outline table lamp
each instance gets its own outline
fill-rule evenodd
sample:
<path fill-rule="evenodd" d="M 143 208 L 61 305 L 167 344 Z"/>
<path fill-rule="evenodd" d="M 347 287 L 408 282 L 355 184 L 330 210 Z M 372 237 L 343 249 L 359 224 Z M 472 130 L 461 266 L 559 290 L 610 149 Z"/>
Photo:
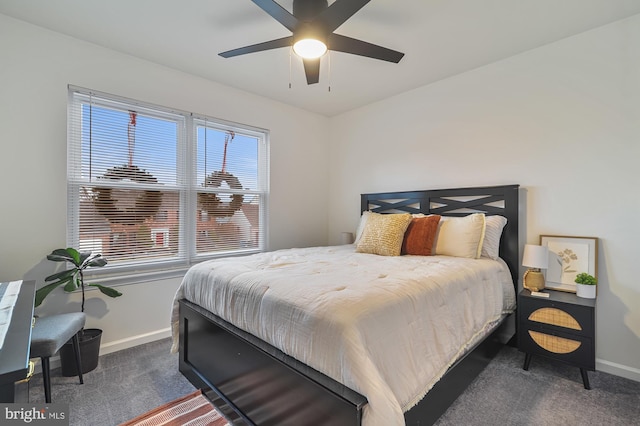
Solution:
<path fill-rule="evenodd" d="M 545 269 L 548 268 L 548 248 L 545 246 L 526 244 L 524 248 L 523 260 L 522 262 L 523 266 L 530 268 L 525 273 L 523 279 L 523 287 L 528 289 L 531 291 L 540 291 L 545 288 L 545 281 L 541 269 Z"/>

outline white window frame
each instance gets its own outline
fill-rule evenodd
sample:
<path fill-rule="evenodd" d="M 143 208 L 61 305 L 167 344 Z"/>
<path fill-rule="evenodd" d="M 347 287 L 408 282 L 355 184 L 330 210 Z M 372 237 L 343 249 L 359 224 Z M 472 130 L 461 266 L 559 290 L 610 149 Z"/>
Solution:
<path fill-rule="evenodd" d="M 91 184 L 81 176 L 81 127 L 76 119 L 81 113 L 75 109 L 81 106 L 76 98 L 90 97 L 99 106 L 112 102 L 159 116 L 178 118 L 183 122 L 178 131 L 178 143 L 184 145 L 178 148 L 177 168 L 180 197 L 179 220 L 181 224 L 179 236 L 179 250 L 176 256 L 169 258 L 120 262 L 116 265 L 108 264 L 104 267 L 87 270 L 87 274 L 106 280 L 112 279 L 116 284 L 123 278 L 150 276 L 150 279 L 157 279 L 158 275 L 173 276 L 194 264 L 208 259 L 250 254 L 265 251 L 268 243 L 269 154 L 269 132 L 264 129 L 146 103 L 69 85 L 68 117 L 68 134 L 67 187 L 68 193 L 67 246 L 78 247 L 79 243 L 80 203 L 79 188 Z M 216 129 L 228 130 L 254 137 L 258 140 L 258 178 L 259 188 L 243 192 L 249 194 L 259 195 L 259 232 L 258 247 L 203 254 L 196 254 L 196 239 L 197 191 L 202 188 L 196 180 L 197 160 L 197 126 L 203 122 Z"/>

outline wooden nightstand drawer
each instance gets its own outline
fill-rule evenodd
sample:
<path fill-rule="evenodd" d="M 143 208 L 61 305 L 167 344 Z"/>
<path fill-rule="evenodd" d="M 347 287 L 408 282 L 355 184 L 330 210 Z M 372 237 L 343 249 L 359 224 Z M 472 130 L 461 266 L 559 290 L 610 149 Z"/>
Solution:
<path fill-rule="evenodd" d="M 545 300 L 535 299 L 531 297 L 522 297 L 518 306 L 520 321 L 531 323 L 531 327 L 535 324 L 548 325 L 565 328 L 575 334 L 585 336 L 593 336 L 594 314 L 593 308 L 586 306 L 571 304 L 550 300 Z"/>
<path fill-rule="evenodd" d="M 593 370 L 595 369 L 595 362 L 593 342 L 591 338 L 570 333 L 566 333 L 554 330 L 549 327 L 541 326 L 532 326 L 520 331 L 518 335 L 519 346 L 520 350 L 531 354 L 554 358 L 560 361 L 582 368 Z"/>

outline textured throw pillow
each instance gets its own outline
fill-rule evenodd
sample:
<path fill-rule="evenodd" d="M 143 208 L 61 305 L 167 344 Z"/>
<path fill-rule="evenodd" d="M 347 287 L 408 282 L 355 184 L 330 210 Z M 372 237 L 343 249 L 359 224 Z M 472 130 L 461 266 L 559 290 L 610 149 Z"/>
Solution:
<path fill-rule="evenodd" d="M 367 219 L 361 236 L 356 246 L 356 251 L 362 253 L 367 253 L 388 256 L 398 256 L 401 252 L 401 248 L 405 232 L 412 218 L 410 214 L 381 214 L 370 212 Z"/>
<path fill-rule="evenodd" d="M 401 252 L 402 254 L 427 256 L 432 255 L 432 251 L 438 227 L 440 216 L 436 215 L 417 217 L 414 215 L 405 233 Z"/>
<path fill-rule="evenodd" d="M 499 245 L 503 229 L 507 223 L 507 219 L 505 217 L 497 215 L 493 215 L 491 216 L 486 216 L 485 221 L 485 234 L 482 247 L 481 257 L 486 257 L 496 260 L 499 256 Z"/>
<path fill-rule="evenodd" d="M 485 215 L 482 213 L 476 213 L 463 217 L 442 217 L 439 224 L 435 245 L 435 254 L 469 258 L 479 258 L 481 254 L 481 250 L 485 232 Z"/>

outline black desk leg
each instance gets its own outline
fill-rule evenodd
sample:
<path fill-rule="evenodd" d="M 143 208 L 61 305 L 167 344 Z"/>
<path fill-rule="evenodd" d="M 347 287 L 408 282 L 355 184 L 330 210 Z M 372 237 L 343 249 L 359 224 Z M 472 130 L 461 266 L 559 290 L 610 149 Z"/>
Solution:
<path fill-rule="evenodd" d="M 529 366 L 531 361 L 532 355 L 528 353 L 525 354 L 525 359 L 523 367 L 524 370 L 527 371 L 529 370 Z"/>
<path fill-rule="evenodd" d="M 587 370 L 580 368 L 581 376 L 582 374 L 583 384 L 585 389 L 589 390 L 591 389 L 589 381 L 588 376 Z"/>

